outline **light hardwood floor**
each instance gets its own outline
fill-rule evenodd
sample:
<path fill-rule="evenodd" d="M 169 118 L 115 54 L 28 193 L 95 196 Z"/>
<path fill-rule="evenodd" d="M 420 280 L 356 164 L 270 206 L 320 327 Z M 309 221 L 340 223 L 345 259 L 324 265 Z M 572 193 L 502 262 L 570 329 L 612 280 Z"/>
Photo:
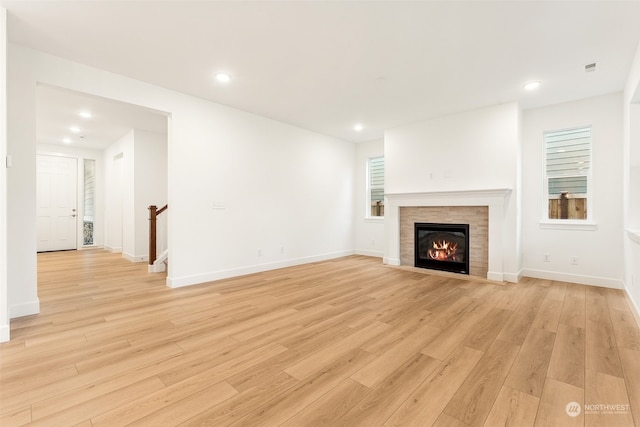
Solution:
<path fill-rule="evenodd" d="M 0 425 L 87 426 L 119 425 L 183 426 L 432 426 L 631 426 L 640 422 L 640 333 L 622 291 L 526 278 L 516 285 L 460 279 L 383 266 L 379 259 L 355 256 L 179 289 L 164 287 L 164 274 L 148 275 L 144 264 L 133 264 L 103 250 L 39 254 L 38 260 L 41 315 L 12 320 L 12 341 L 0 345 Z"/>

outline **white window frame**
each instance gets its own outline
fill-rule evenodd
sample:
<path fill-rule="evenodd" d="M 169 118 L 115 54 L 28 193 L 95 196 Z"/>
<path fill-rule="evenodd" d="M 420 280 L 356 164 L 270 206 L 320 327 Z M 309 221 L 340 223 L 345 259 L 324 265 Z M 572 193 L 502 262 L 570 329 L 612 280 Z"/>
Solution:
<path fill-rule="evenodd" d="M 593 194 L 593 171 L 594 167 L 593 144 L 594 135 L 592 125 L 585 125 L 566 128 L 554 129 L 542 132 L 542 164 L 543 188 L 542 211 L 540 223 L 540 228 L 549 229 L 596 230 L 598 225 L 594 222 L 593 214 L 595 205 Z M 577 130 L 579 129 L 589 129 L 590 135 L 589 160 L 589 168 L 588 172 L 582 175 L 566 175 L 566 177 L 585 176 L 587 183 L 587 191 L 584 195 L 587 200 L 587 211 L 586 219 L 553 219 L 549 218 L 549 179 L 558 177 L 547 175 L 547 157 L 546 134 L 567 131 Z"/>
<path fill-rule="evenodd" d="M 378 216 L 371 215 L 371 207 L 372 203 L 371 196 L 371 190 L 378 189 L 382 189 L 384 192 L 384 185 L 380 186 L 371 186 L 370 182 L 371 182 L 370 176 L 371 164 L 372 160 L 380 159 L 380 158 L 384 159 L 384 156 L 374 156 L 368 158 L 366 164 L 366 194 L 365 219 L 377 221 L 380 220 L 384 220 L 384 215 Z M 386 173 L 386 166 L 385 171 Z"/>

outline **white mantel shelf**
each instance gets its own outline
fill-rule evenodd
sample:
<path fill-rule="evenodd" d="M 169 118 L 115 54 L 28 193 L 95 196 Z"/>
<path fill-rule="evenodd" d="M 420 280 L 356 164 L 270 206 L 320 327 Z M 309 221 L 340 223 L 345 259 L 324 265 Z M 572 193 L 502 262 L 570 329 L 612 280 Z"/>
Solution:
<path fill-rule="evenodd" d="M 444 198 L 484 198 L 499 197 L 504 198 L 513 191 L 509 188 L 501 188 L 499 189 L 488 189 L 466 190 L 444 191 L 423 192 L 405 193 L 385 193 L 385 197 L 392 199 L 405 199 Z"/>
<path fill-rule="evenodd" d="M 488 272 L 487 279 L 501 281 L 505 280 L 517 282 L 517 278 L 506 274 L 504 270 L 504 258 L 507 246 L 505 239 L 508 233 L 505 229 L 505 205 L 512 191 L 510 188 L 491 188 L 485 189 L 424 192 L 406 193 L 385 193 L 385 231 L 386 239 L 384 263 L 392 265 L 400 265 L 400 248 L 399 239 L 400 217 L 399 212 L 401 207 L 454 206 L 488 206 L 489 210 Z"/>
<path fill-rule="evenodd" d="M 630 239 L 636 243 L 640 244 L 640 229 L 626 229 L 626 231 Z"/>

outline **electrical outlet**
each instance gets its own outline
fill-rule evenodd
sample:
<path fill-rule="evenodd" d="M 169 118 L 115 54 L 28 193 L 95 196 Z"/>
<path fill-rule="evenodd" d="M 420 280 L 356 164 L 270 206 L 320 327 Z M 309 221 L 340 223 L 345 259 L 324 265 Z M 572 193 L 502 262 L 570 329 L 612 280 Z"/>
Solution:
<path fill-rule="evenodd" d="M 578 257 L 576 256 L 571 256 L 570 259 L 570 264 L 573 265 L 577 265 L 579 264 L 578 259 Z"/>
<path fill-rule="evenodd" d="M 280 249 L 280 253 L 283 254 L 284 254 L 285 250 L 284 246 L 281 246 Z"/>
<path fill-rule="evenodd" d="M 372 247 L 375 246 L 375 241 L 373 238 L 371 241 L 371 245 Z"/>
<path fill-rule="evenodd" d="M 543 261 L 545 262 L 549 262 L 551 261 L 550 258 L 550 254 L 546 253 L 545 253 L 543 257 Z"/>
<path fill-rule="evenodd" d="M 260 256 L 258 257 L 262 256 L 262 249 L 259 248 L 257 251 L 257 256 Z"/>

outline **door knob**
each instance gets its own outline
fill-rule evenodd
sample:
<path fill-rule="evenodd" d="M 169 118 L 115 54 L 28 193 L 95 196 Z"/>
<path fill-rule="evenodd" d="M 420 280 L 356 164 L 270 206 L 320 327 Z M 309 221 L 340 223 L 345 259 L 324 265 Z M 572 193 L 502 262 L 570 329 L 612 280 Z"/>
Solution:
<path fill-rule="evenodd" d="M 75 217 L 76 217 L 76 214 L 74 214 L 70 216 Z"/>

